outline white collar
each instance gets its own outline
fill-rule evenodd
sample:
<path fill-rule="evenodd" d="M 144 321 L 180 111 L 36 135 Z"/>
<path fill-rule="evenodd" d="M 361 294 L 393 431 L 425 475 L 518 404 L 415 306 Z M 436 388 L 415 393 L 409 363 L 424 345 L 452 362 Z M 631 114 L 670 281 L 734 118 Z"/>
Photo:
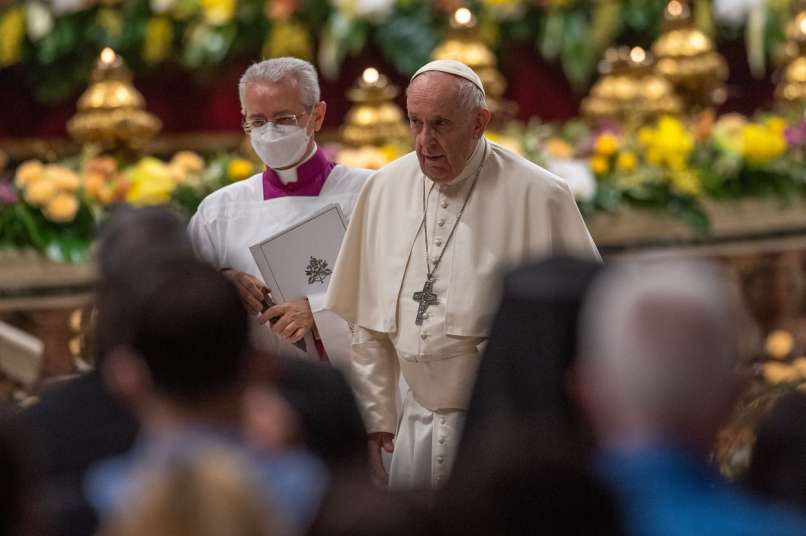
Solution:
<path fill-rule="evenodd" d="M 298 178 L 297 170 L 299 166 L 310 160 L 315 154 L 318 149 L 317 144 L 314 142 L 313 149 L 308 156 L 293 167 L 281 170 L 274 170 L 277 174 L 281 182 L 286 185 L 297 182 Z"/>
<path fill-rule="evenodd" d="M 458 184 L 466 180 L 473 175 L 474 175 L 485 153 L 484 148 L 486 144 L 486 139 L 482 136 L 477 142 L 475 147 L 460 174 L 449 182 L 437 183 L 437 185 L 440 189 L 449 188 Z"/>

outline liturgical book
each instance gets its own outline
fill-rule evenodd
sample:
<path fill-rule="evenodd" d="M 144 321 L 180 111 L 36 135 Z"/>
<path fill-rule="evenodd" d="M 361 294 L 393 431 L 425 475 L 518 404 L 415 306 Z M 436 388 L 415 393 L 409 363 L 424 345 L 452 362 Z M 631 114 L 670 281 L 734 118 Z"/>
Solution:
<path fill-rule="evenodd" d="M 250 247 L 250 251 L 256 262 L 266 284 L 271 290 L 271 299 L 278 304 L 301 299 L 308 298 L 312 301 L 322 302 L 327 289 L 346 229 L 345 220 L 339 204 L 329 204 L 306 219 Z M 305 345 L 309 354 L 312 347 L 312 343 L 307 336 Z M 297 345 L 305 351 L 303 345 Z"/>

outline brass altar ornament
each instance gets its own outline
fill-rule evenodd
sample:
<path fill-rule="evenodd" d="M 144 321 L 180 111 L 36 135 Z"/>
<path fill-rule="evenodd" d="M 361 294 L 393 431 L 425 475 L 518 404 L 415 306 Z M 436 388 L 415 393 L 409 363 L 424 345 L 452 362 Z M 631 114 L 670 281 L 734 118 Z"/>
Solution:
<path fill-rule="evenodd" d="M 797 111 L 801 109 L 806 102 L 806 2 L 800 2 L 799 11 L 787 27 L 787 41 L 784 48 L 784 67 L 776 74 L 779 78 L 775 92 L 775 97 L 779 106 L 793 108 Z"/>
<path fill-rule="evenodd" d="M 652 46 L 652 51 L 656 59 L 655 71 L 671 82 L 689 109 L 693 111 L 703 108 L 707 108 L 723 103 L 726 97 L 724 83 L 728 76 L 728 69 L 726 61 L 715 49 L 713 41 L 704 33 L 695 27 L 689 6 L 681 0 L 671 0 L 667 5 L 664 16 L 664 32 Z"/>
<path fill-rule="evenodd" d="M 80 97 L 77 104 L 78 113 L 67 122 L 67 130 L 76 141 L 86 145 L 96 145 L 105 150 L 121 148 L 138 148 L 161 130 L 161 120 L 144 110 L 145 102 L 141 93 L 133 87 L 131 73 L 125 65 L 122 58 L 109 48 L 105 48 L 101 53 L 91 76 L 91 82 L 88 88 Z"/>
<path fill-rule="evenodd" d="M 675 93 L 671 83 L 653 72 L 653 55 L 640 47 L 620 47 L 608 49 L 598 67 L 601 77 L 593 86 L 589 94 L 583 101 L 581 107 L 582 115 L 594 121 L 612 120 L 625 124 L 636 126 L 649 122 L 662 115 L 678 115 L 682 108 L 682 101 Z"/>
<path fill-rule="evenodd" d="M 471 11 L 465 7 L 461 7 L 454 12 L 449 21 L 449 27 L 445 41 L 435 48 L 431 55 L 433 60 L 449 59 L 459 61 L 467 65 L 479 75 L 485 89 L 487 104 L 494 117 L 501 114 L 508 115 L 514 115 L 514 104 L 503 100 L 502 98 L 506 88 L 506 80 L 497 68 L 497 61 L 495 55 L 479 37 L 477 29 L 477 20 Z"/>
<path fill-rule="evenodd" d="M 353 146 L 381 146 L 387 144 L 408 144 L 409 133 L 402 110 L 394 101 L 399 92 L 397 87 L 390 83 L 387 77 L 371 66 L 365 70 L 354 86 L 347 93 L 347 97 L 354 104 L 346 115 L 345 124 L 341 130 L 341 137 L 344 143 Z"/>

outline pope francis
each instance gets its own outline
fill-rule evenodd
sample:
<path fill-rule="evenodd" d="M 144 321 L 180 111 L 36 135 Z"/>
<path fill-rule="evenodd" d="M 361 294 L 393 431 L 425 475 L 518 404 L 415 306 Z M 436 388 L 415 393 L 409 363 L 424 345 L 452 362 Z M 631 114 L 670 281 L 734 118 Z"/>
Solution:
<path fill-rule="evenodd" d="M 397 489 L 436 487 L 446 481 L 480 357 L 480 347 L 486 340 L 496 305 L 498 275 L 502 270 L 535 257 L 561 253 L 596 259 L 600 258 L 567 185 L 557 177 L 483 137 L 490 118 L 482 82 L 475 72 L 460 62 L 439 59 L 424 66 L 414 74 L 407 91 L 408 116 L 416 150 L 372 174 L 359 196 L 329 287 L 326 306 L 354 325 L 350 362 L 351 380 L 367 425 L 373 476 Z M 400 372 L 409 387 L 399 413 L 395 403 Z M 383 467 L 381 451 L 393 452 L 389 473 Z"/>

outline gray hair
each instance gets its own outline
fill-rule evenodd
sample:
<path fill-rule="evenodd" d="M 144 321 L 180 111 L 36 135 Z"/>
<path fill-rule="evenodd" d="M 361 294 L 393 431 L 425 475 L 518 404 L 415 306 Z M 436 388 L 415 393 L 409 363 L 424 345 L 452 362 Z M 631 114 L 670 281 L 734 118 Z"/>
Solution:
<path fill-rule="evenodd" d="M 473 113 L 477 112 L 482 109 L 487 107 L 486 99 L 484 93 L 471 81 L 461 77 L 448 73 L 444 73 L 455 79 L 457 83 L 457 99 L 461 109 Z M 416 79 L 433 73 L 443 71 L 426 71 L 411 80 L 406 90 L 407 95 L 410 88 Z"/>
<path fill-rule="evenodd" d="M 457 97 L 462 108 L 470 112 L 476 112 L 483 108 L 486 108 L 486 98 L 480 89 L 472 82 L 466 79 L 457 77 L 459 86 L 458 88 Z"/>
<path fill-rule="evenodd" d="M 245 111 L 245 94 L 248 85 L 254 83 L 276 83 L 287 77 L 292 78 L 297 84 L 303 105 L 309 110 L 320 102 L 320 90 L 317 73 L 312 63 L 293 57 L 280 57 L 261 61 L 250 66 L 241 77 L 238 88 L 242 112 Z"/>
<path fill-rule="evenodd" d="M 613 266 L 594 284 L 580 318 L 580 361 L 590 372 L 603 396 L 616 414 L 638 417 L 644 426 L 658 427 L 644 431 L 662 431 L 672 423 L 713 422 L 724 416 L 715 412 L 724 412 L 734 395 L 736 363 L 741 353 L 741 338 L 748 318 L 736 290 L 730 283 L 725 272 L 711 264 L 676 261 L 663 263 L 628 263 Z"/>

